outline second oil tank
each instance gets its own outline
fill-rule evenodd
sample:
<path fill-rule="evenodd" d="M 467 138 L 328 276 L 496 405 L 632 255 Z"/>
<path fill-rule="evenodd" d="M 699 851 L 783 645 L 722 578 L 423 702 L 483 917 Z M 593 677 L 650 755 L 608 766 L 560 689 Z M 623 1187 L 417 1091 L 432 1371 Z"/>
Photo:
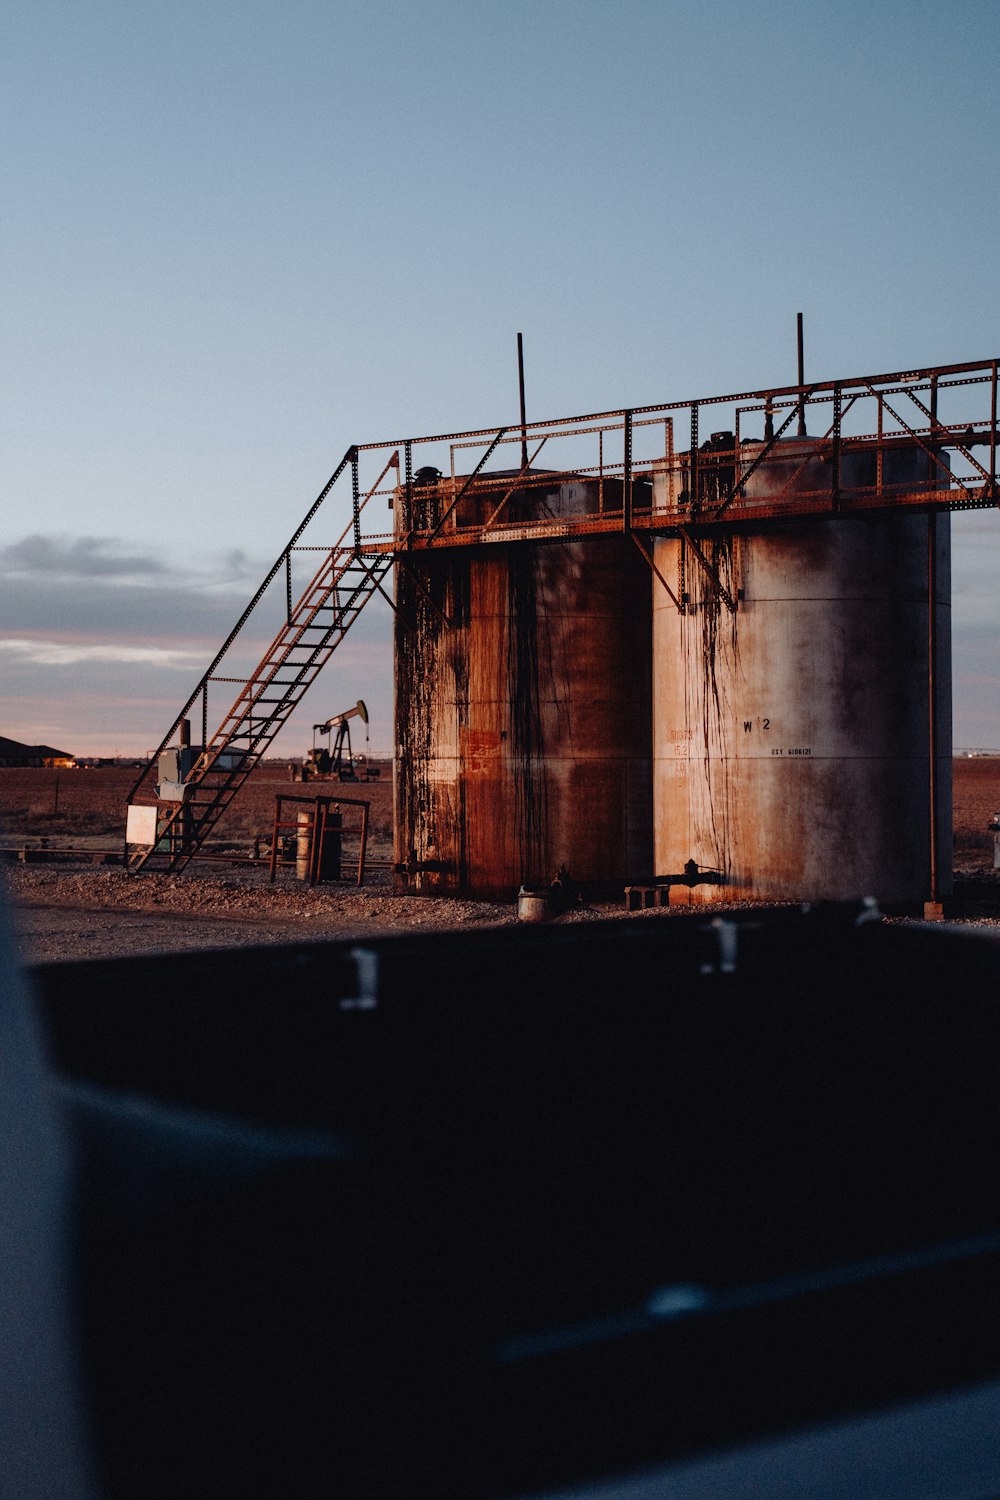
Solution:
<path fill-rule="evenodd" d="M 941 895 L 951 888 L 951 720 L 949 524 L 947 515 L 899 514 L 781 521 L 701 533 L 702 560 L 684 538 L 658 540 L 656 562 L 666 580 L 676 579 L 683 612 L 654 580 L 655 863 L 658 876 L 669 876 L 692 860 L 709 879 L 704 894 L 802 901 L 873 896 L 886 903 L 927 899 L 934 865 Z M 747 497 L 765 502 L 797 490 L 821 495 L 831 479 L 814 439 L 783 441 L 747 482 Z M 885 453 L 882 482 L 899 490 L 927 483 L 928 453 L 910 445 Z M 865 488 L 874 456 L 862 453 L 845 459 L 843 486 Z M 669 478 L 661 474 L 659 504 Z"/>

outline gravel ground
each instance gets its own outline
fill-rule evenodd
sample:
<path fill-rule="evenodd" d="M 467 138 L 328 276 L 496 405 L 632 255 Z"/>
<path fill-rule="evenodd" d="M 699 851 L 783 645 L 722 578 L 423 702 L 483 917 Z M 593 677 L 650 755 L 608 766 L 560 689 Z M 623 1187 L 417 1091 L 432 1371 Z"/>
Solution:
<path fill-rule="evenodd" d="M 394 894 L 387 871 L 379 871 L 365 888 L 344 884 L 310 888 L 286 877 L 271 885 L 265 868 L 239 867 L 223 872 L 128 876 L 118 867 L 66 865 L 13 865 L 4 867 L 3 878 L 12 907 L 16 941 L 22 961 L 29 963 L 197 949 L 359 937 L 413 930 L 441 930 L 471 925 L 492 927 L 516 924 L 516 905 Z M 958 924 L 1000 929 L 1000 884 L 989 870 L 968 871 L 975 883 L 959 882 L 959 895 L 945 906 L 947 919 Z M 621 917 L 624 907 L 618 902 L 579 907 L 557 919 L 561 923 Z M 634 920 L 666 920 L 706 914 L 705 906 L 635 912 Z M 917 920 L 913 915 L 893 914 L 887 921 Z M 733 906 L 750 909 L 757 903 L 743 902 Z"/>
<path fill-rule="evenodd" d="M 271 885 L 265 868 L 242 867 L 226 873 L 128 876 L 119 868 L 65 865 L 39 866 L 13 864 L 3 869 L 19 953 L 24 963 L 120 956 L 130 954 L 360 937 L 408 931 L 516 925 L 516 904 L 394 894 L 388 873 L 380 870 L 365 888 L 344 884 L 310 888 L 287 877 Z M 622 916 L 621 903 L 579 907 L 557 919 L 563 923 Z"/>
<path fill-rule="evenodd" d="M 423 898 L 393 895 L 385 875 L 379 885 L 306 887 L 290 881 L 268 884 L 266 870 L 240 870 L 224 874 L 146 875 L 131 878 L 117 868 L 9 866 L 4 873 L 12 908 L 16 939 L 23 962 L 115 956 L 134 953 L 314 940 L 463 924 L 502 925 L 516 920 L 514 907 L 471 901 L 431 902 Z"/>

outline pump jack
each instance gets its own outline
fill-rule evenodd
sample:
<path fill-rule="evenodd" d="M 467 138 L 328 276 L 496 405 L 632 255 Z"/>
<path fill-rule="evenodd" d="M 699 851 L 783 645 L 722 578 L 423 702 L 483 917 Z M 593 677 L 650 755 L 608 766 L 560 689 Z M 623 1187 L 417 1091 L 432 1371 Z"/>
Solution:
<path fill-rule="evenodd" d="M 369 721 L 366 705 L 359 699 L 355 706 L 313 726 L 313 745 L 301 769 L 301 779 L 336 779 L 341 781 L 374 780 L 380 771 L 372 767 L 367 754 L 355 756 L 352 751 L 349 720 L 358 716 L 367 729 Z M 327 735 L 328 739 L 332 732 L 335 738 L 327 747 L 316 745 L 317 736 Z"/>

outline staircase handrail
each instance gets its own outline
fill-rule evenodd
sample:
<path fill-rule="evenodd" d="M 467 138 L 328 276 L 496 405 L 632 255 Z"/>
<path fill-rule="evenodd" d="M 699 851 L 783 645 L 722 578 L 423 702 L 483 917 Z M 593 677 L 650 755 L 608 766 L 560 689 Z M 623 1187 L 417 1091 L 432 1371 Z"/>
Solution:
<path fill-rule="evenodd" d="M 347 451 L 274 564 L 182 708 L 158 746 L 149 757 L 127 795 L 126 802 L 131 801 L 199 695 L 286 561 L 296 543 L 314 517 L 347 466 L 356 457 L 357 449 L 353 444 Z M 352 527 L 351 521 L 342 535 L 341 540 Z"/>

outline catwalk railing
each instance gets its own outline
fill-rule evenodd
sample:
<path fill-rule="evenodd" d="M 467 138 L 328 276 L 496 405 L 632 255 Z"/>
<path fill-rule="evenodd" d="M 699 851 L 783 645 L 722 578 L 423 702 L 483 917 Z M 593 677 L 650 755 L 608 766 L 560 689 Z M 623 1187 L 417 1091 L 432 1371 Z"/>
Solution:
<path fill-rule="evenodd" d="M 392 445 L 408 454 L 407 480 L 397 488 L 400 513 L 393 536 L 371 536 L 370 545 L 398 556 L 434 548 L 568 537 L 619 530 L 671 533 L 687 527 L 730 526 L 822 514 L 843 515 L 917 508 L 976 509 L 997 504 L 997 360 L 992 360 L 639 407 L 581 417 L 419 439 Z M 560 481 L 587 482 L 584 503 L 572 516 L 554 516 L 530 501 Z M 789 437 L 797 439 L 795 458 L 779 491 L 755 492 L 754 475 L 779 452 L 787 465 Z M 905 448 L 926 457 L 926 469 L 902 482 L 894 476 L 893 457 Z M 486 469 L 487 461 L 514 446 L 528 458 L 519 467 Z M 415 479 L 409 472 L 419 447 L 438 459 L 439 478 L 420 468 Z M 377 454 L 382 445 L 369 445 L 363 452 Z"/>

